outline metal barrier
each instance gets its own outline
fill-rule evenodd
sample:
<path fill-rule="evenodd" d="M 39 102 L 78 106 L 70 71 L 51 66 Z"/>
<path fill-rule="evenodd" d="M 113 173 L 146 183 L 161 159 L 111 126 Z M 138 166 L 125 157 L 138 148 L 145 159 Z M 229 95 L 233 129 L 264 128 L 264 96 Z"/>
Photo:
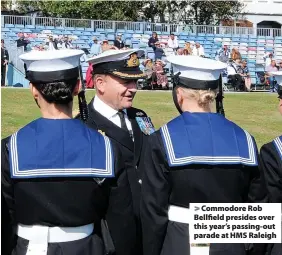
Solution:
<path fill-rule="evenodd" d="M 72 27 L 76 28 L 79 27 L 90 28 L 94 31 L 97 29 L 111 29 L 115 32 L 119 29 L 147 32 L 154 32 L 152 31 L 161 32 L 176 33 L 187 32 L 193 34 L 205 33 L 206 34 L 224 34 L 233 35 L 237 34 L 265 36 L 270 36 L 274 37 L 282 35 L 282 28 L 259 28 L 255 29 L 251 27 L 220 26 L 204 25 L 173 24 L 167 23 L 160 23 L 138 22 L 118 21 L 100 20 L 78 19 L 57 18 L 47 17 L 18 16 L 7 15 L 1 15 L 1 26 L 5 26 L 7 24 L 23 25 L 44 26 L 48 26 L 63 27 L 67 28 Z"/>

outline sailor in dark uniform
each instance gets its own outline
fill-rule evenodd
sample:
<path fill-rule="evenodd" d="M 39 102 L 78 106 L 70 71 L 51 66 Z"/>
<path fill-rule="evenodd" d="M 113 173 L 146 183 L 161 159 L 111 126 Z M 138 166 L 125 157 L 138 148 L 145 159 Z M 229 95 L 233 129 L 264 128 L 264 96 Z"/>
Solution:
<path fill-rule="evenodd" d="M 116 165 L 121 162 L 119 151 L 114 147 L 108 138 L 89 128 L 80 121 L 72 118 L 73 97 L 79 93 L 79 60 L 84 52 L 79 50 L 62 50 L 54 52 L 31 52 L 19 56 L 27 66 L 27 78 L 30 82 L 32 94 L 41 111 L 42 117 L 31 122 L 7 138 L 2 140 L 1 174 L 2 193 L 10 213 L 14 233 L 8 237 L 9 233 L 1 233 L 8 240 L 16 239 L 13 249 L 13 254 L 44 255 L 62 254 L 71 255 L 104 255 L 104 246 L 101 239 L 96 233 L 94 223 L 99 222 L 105 215 L 107 210 L 110 190 L 109 181 L 113 182 L 125 165 Z M 9 250 L 6 254 L 11 254 Z"/>
<path fill-rule="evenodd" d="M 137 80 L 146 77 L 139 68 L 139 57 L 144 54 L 144 50 L 134 49 L 127 50 L 110 50 L 87 60 L 93 65 L 93 79 L 96 90 L 96 95 L 88 106 L 89 110 L 89 118 L 86 124 L 92 128 L 100 131 L 112 139 L 121 149 L 126 165 L 125 178 L 120 180 L 116 188 L 116 203 L 115 207 L 117 211 L 123 212 L 127 206 L 124 202 L 122 196 L 118 194 L 127 186 L 130 185 L 136 222 L 135 226 L 137 233 L 134 237 L 136 237 L 136 241 L 132 243 L 134 250 L 132 254 L 137 255 L 142 253 L 141 227 L 139 207 L 140 207 L 141 177 L 143 169 L 140 166 L 144 156 L 144 145 L 149 135 L 154 131 L 154 127 L 146 113 L 142 110 L 132 107 L 134 97 L 137 91 Z M 114 217 L 108 224 L 117 253 L 117 255 L 127 255 L 123 252 L 119 252 L 124 245 L 119 240 L 124 237 L 121 233 L 118 226 L 119 223 Z"/>
<path fill-rule="evenodd" d="M 278 136 L 273 141 L 263 145 L 260 151 L 260 164 L 264 177 L 266 184 L 267 191 L 270 203 L 282 203 L 282 135 Z M 271 73 L 275 76 L 278 85 L 279 111 L 282 116 L 282 71 L 278 71 L 280 72 L 275 72 Z M 266 245 L 265 254 L 270 255 L 282 255 L 282 244 L 270 244 Z"/>
<path fill-rule="evenodd" d="M 202 247 L 190 247 L 188 226 L 189 220 L 182 215 L 189 215 L 189 203 L 238 203 L 254 201 L 256 193 L 259 189 L 258 185 L 259 175 L 256 144 L 254 138 L 245 130 L 225 118 L 222 114 L 212 113 L 212 102 L 217 99 L 218 112 L 223 112 L 222 97 L 222 88 L 220 88 L 216 99 L 217 88 L 222 86 L 220 79 L 221 72 L 226 67 L 224 63 L 214 60 L 190 56 L 169 56 L 168 61 L 172 63 L 174 71 L 174 85 L 173 92 L 174 102 L 181 115 L 172 120 L 150 136 L 146 152 L 145 159 L 142 164 L 145 171 L 142 184 L 141 214 L 144 248 L 144 254 L 157 255 L 187 255 L 191 254 L 234 255 L 245 254 L 245 244 L 212 244 L 209 249 Z"/>
<path fill-rule="evenodd" d="M 1 193 L 1 239 L 1 254 L 11 254 L 13 247 L 13 237 L 14 237 L 13 233 L 13 229 L 11 215 L 10 215 L 8 206 L 6 201 L 4 198 L 3 193 Z"/>

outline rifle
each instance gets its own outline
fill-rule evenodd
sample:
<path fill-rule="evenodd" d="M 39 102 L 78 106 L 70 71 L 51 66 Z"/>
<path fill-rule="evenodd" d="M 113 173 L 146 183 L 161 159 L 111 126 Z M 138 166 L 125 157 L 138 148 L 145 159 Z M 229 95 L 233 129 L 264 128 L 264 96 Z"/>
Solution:
<path fill-rule="evenodd" d="M 219 91 L 216 97 L 216 111 L 224 116 L 225 116 L 225 114 L 223 104 L 223 100 L 224 96 L 223 96 L 222 79 L 222 75 L 221 73 L 219 80 Z"/>
<path fill-rule="evenodd" d="M 82 68 L 80 64 L 79 67 L 79 73 L 81 84 L 81 90 L 78 94 L 79 108 L 81 118 L 83 122 L 86 122 L 88 118 L 88 107 L 85 95 L 85 89 L 86 87 L 83 79 Z"/>

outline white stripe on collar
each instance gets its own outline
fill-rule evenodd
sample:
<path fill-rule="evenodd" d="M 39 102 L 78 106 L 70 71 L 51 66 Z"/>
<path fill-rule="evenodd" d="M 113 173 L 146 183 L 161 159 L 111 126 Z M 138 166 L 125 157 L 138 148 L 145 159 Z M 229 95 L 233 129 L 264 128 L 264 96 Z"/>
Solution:
<path fill-rule="evenodd" d="M 273 140 L 273 141 L 277 149 L 279 154 L 280 154 L 281 160 L 282 158 L 282 142 L 280 137 L 278 137 Z"/>
<path fill-rule="evenodd" d="M 252 138 L 249 133 L 244 130 L 247 139 L 249 152 L 249 158 L 245 158 L 232 156 L 198 156 L 193 156 L 178 158 L 176 158 L 173 146 L 170 135 L 166 124 L 161 128 L 162 130 L 164 139 L 166 146 L 167 149 L 169 162 L 171 166 L 179 166 L 192 163 L 224 163 L 228 164 L 228 163 L 232 164 L 237 163 L 243 163 L 247 165 L 256 166 L 257 164 L 255 148 Z"/>
<path fill-rule="evenodd" d="M 10 150 L 12 162 L 11 161 L 12 170 L 11 168 L 12 177 L 25 177 L 46 176 L 50 177 L 61 176 L 86 176 L 93 175 L 93 177 L 98 177 L 96 176 L 102 177 L 113 176 L 113 167 L 112 150 L 110 141 L 108 137 L 103 136 L 105 143 L 106 156 L 105 169 L 87 168 L 76 168 L 68 169 L 64 168 L 60 169 L 36 169 L 19 171 L 19 166 L 18 158 L 17 143 L 17 132 L 11 136 L 10 144 L 11 152 Z"/>

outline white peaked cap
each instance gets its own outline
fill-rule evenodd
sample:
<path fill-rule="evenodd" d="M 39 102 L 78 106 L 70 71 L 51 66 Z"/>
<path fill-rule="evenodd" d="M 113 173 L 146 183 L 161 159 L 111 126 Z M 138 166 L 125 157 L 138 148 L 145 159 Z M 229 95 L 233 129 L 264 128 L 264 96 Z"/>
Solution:
<path fill-rule="evenodd" d="M 186 88 L 198 90 L 202 90 L 217 89 L 220 85 L 219 79 L 222 72 L 226 67 L 227 69 L 227 64 L 214 60 L 200 57 L 196 56 L 191 56 L 179 55 L 177 56 L 170 56 L 166 59 L 172 64 L 174 75 L 174 86 L 181 86 Z"/>
<path fill-rule="evenodd" d="M 211 81 L 218 80 L 223 70 L 227 68 L 227 64 L 215 60 L 194 56 L 178 55 L 176 56 L 171 56 L 167 57 L 167 61 L 169 61 L 172 65 L 174 74 L 181 72 L 180 77 L 196 80 L 203 81 Z"/>
<path fill-rule="evenodd" d="M 102 63 L 118 61 L 127 59 L 131 54 L 136 53 L 138 58 L 139 58 L 144 54 L 144 50 L 138 49 L 130 49 L 126 50 L 109 50 L 105 51 L 97 56 L 90 58 L 86 61 L 91 63 L 94 65 L 96 65 Z"/>
<path fill-rule="evenodd" d="M 80 58 L 84 53 L 84 51 L 80 50 L 69 49 L 65 50 L 42 51 L 36 51 L 36 50 L 20 55 L 19 57 L 26 65 L 28 71 L 43 72 L 48 72 L 66 70 L 74 68 L 80 66 Z"/>
<path fill-rule="evenodd" d="M 93 75 L 98 74 L 109 74 L 117 77 L 123 79 L 132 80 L 136 80 L 145 78 L 146 76 L 140 69 L 140 64 L 139 59 L 144 53 L 144 51 L 139 49 L 129 49 L 127 50 L 108 50 L 97 56 L 95 56 L 87 60 L 87 62 L 91 62 L 94 67 L 92 73 Z"/>
<path fill-rule="evenodd" d="M 85 53 L 81 50 L 65 49 L 67 50 L 42 51 L 33 51 L 20 55 L 19 57 L 26 65 L 26 77 L 29 81 L 34 82 L 41 82 L 45 83 L 66 80 L 76 78 L 80 77 L 79 76 L 80 57 Z"/>

